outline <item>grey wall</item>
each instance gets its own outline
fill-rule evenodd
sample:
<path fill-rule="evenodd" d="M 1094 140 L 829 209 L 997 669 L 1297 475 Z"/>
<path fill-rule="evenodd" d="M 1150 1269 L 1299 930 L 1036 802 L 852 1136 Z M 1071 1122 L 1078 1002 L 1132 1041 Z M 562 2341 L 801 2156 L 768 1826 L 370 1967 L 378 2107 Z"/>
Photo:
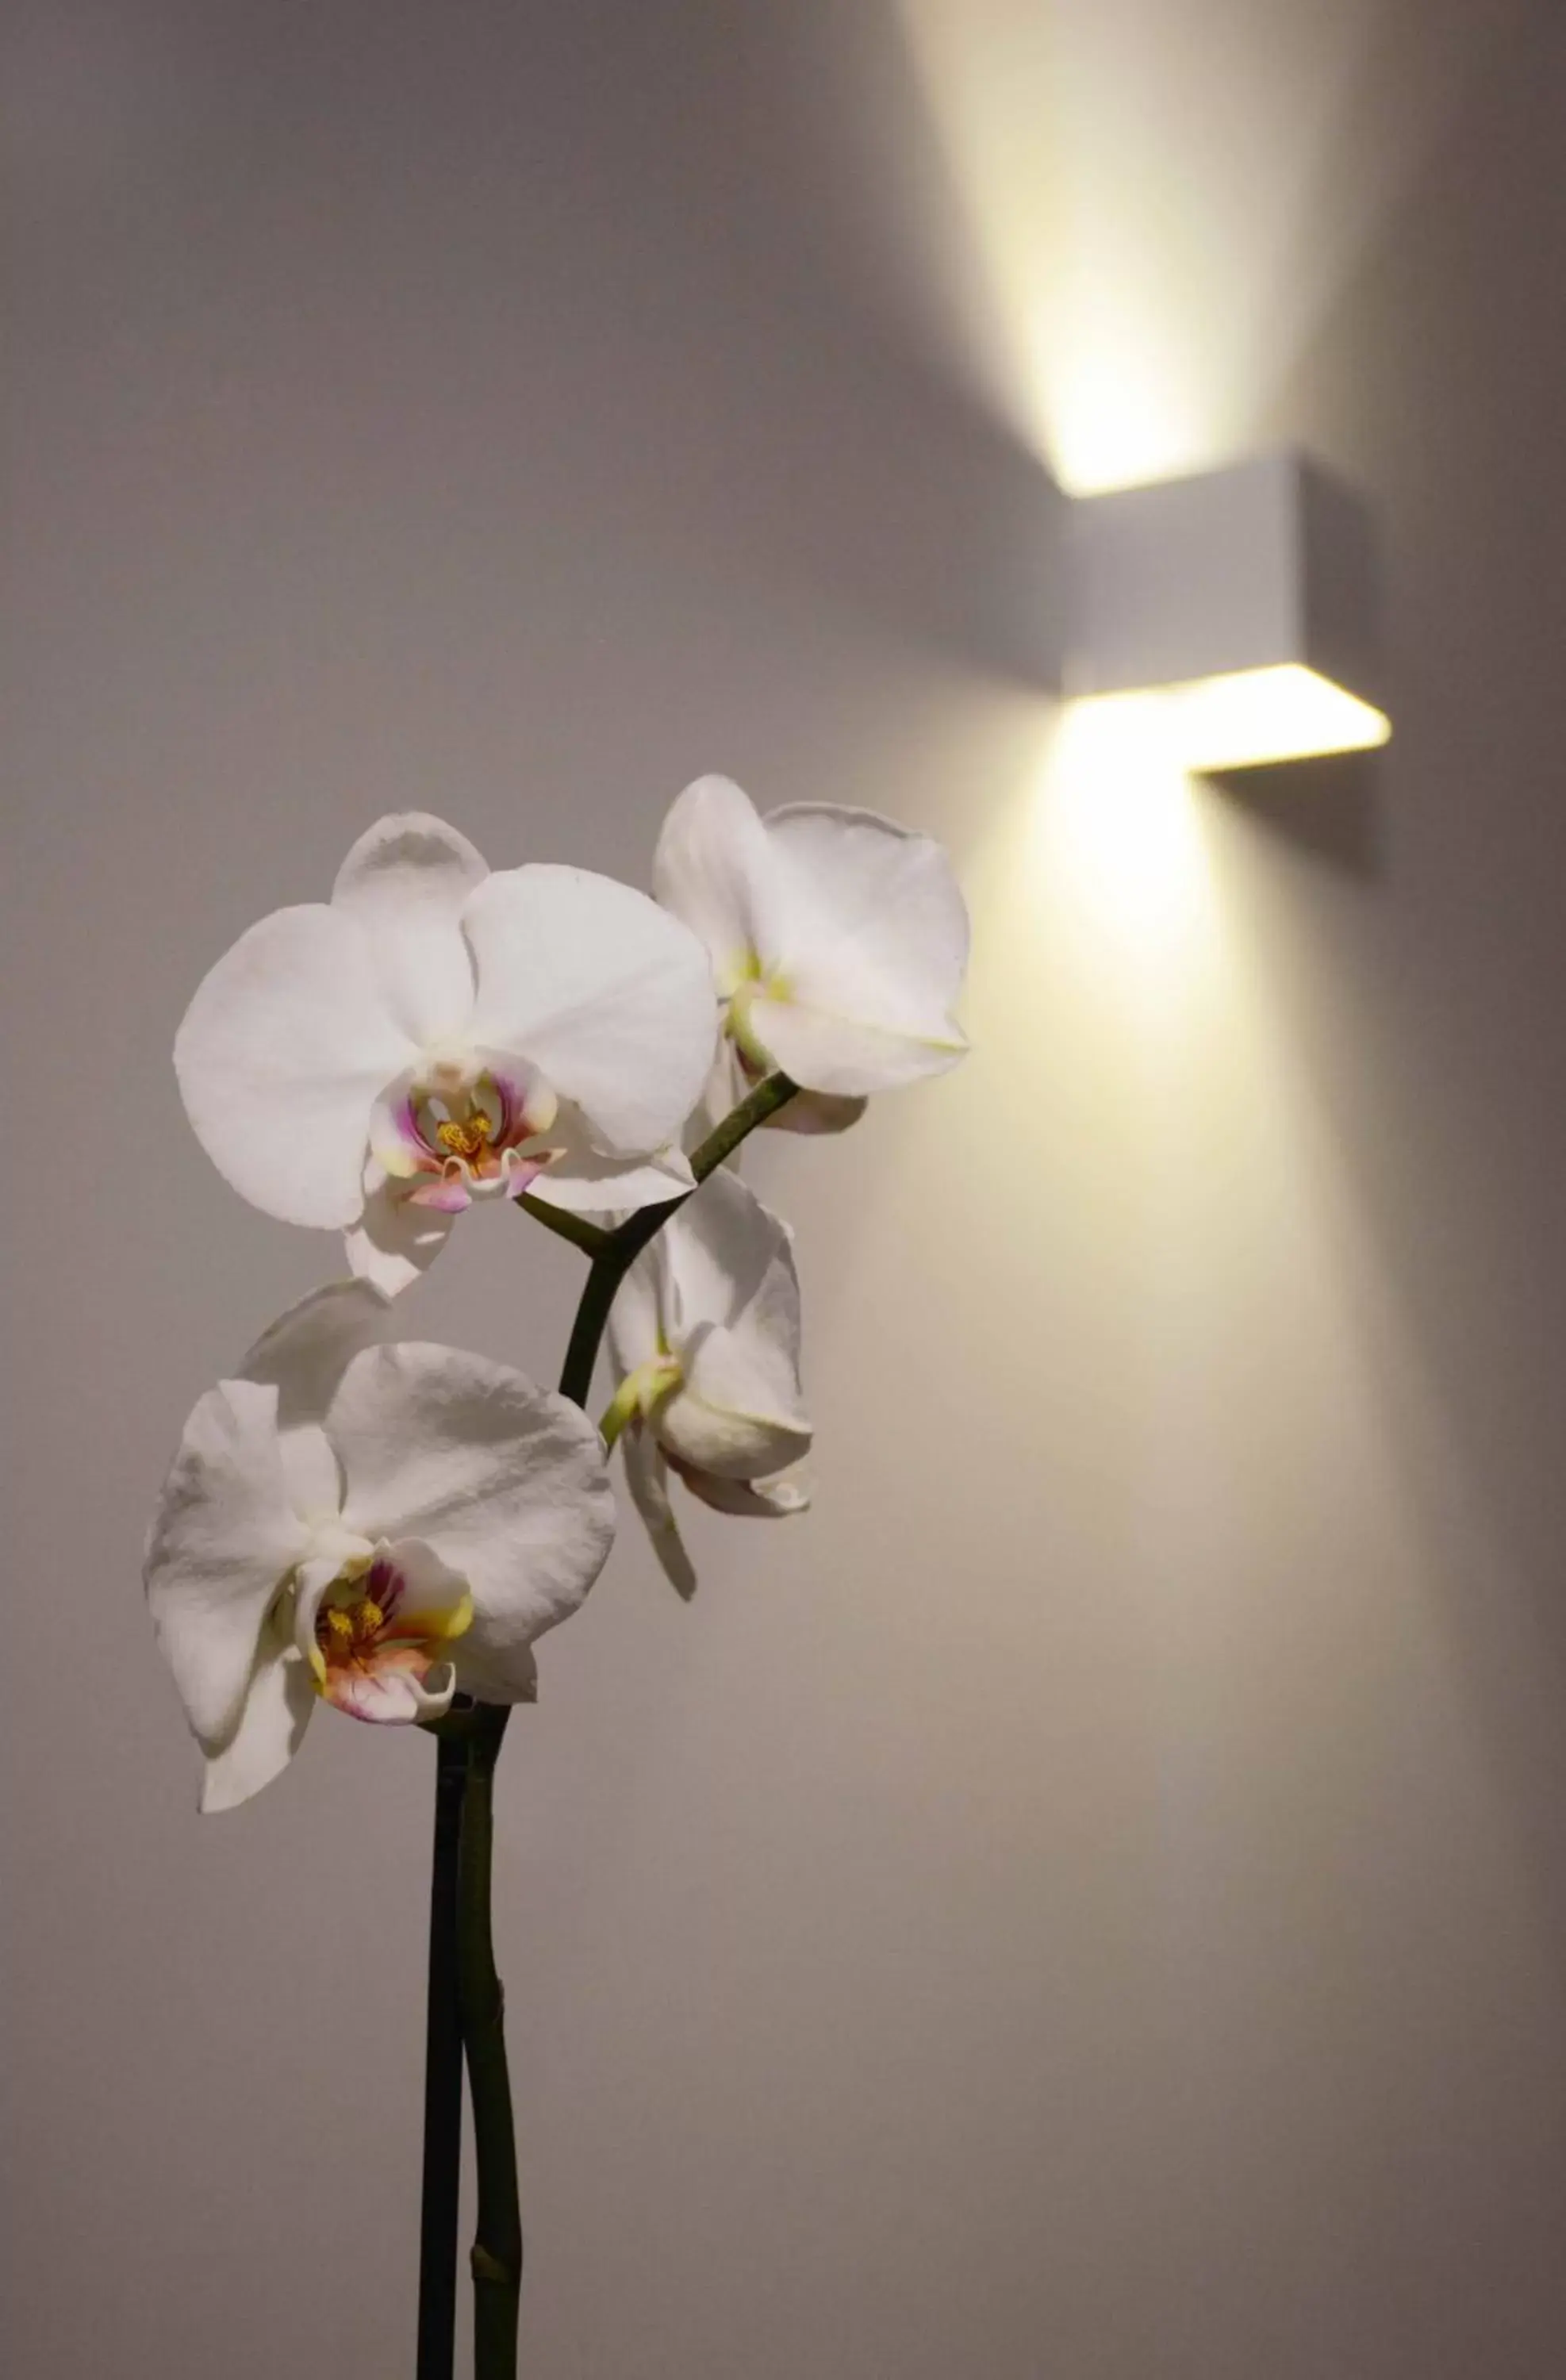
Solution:
<path fill-rule="evenodd" d="M 285 6 L 10 0 L 0 36 L 14 244 L 5 358 L 12 1495 L 6 1688 L 12 2248 L 6 2364 L 22 2380 L 375 2375 L 410 2369 L 430 1743 L 320 1721 L 293 1772 L 246 1812 L 199 1824 L 192 1753 L 149 1638 L 136 1577 L 149 1502 L 188 1402 L 334 1253 L 240 1207 L 199 1156 L 176 1103 L 167 1045 L 199 973 L 254 916 L 323 891 L 348 839 L 384 808 L 443 809 L 499 863 L 543 855 L 642 877 L 665 801 L 698 770 L 726 768 L 762 798 L 867 801 L 948 838 L 974 899 L 973 1061 L 830 1148 L 770 1146 L 754 1175 L 799 1221 L 821 1491 L 808 1520 L 767 1530 L 693 1523 L 704 1588 L 678 1609 L 631 1528 L 507 1749 L 499 1880 L 529 2241 L 525 2369 L 538 2380 L 1396 2380 L 1547 2379 L 1566 2362 L 1566 1840 L 1563 874 L 1562 30 L 1553 7 L 973 0 Z M 1077 783 L 1039 684 L 1056 630 L 1057 511 L 1041 445 L 1083 439 L 1078 361 L 1109 325 L 1148 466 L 1285 434 L 1360 478 L 1384 514 L 1398 739 L 1382 759 L 1195 796 L 1148 779 Z M 417 1327 L 552 1371 L 570 1316 L 572 1254 L 485 1213 L 417 1295 Z"/>

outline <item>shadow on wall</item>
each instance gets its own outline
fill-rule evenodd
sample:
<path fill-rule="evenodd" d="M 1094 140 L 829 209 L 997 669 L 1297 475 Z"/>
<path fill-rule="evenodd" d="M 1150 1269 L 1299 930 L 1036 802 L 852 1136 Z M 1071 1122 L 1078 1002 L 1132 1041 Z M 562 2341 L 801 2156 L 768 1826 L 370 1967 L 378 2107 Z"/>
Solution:
<path fill-rule="evenodd" d="M 1365 882 L 1382 880 L 1387 869 L 1385 811 L 1387 769 L 1378 752 L 1350 752 L 1293 761 L 1282 768 L 1236 770 L 1210 776 L 1205 781 L 1213 802 L 1249 822 L 1256 836 L 1277 842 L 1333 872 Z"/>
<path fill-rule="evenodd" d="M 1566 483 L 1556 434 L 1566 355 L 1556 262 L 1566 241 L 1566 185 L 1541 191 L 1538 168 L 1566 104 L 1566 25 L 1551 7 L 1507 11 L 1456 116 L 1355 263 L 1276 407 L 1279 424 L 1317 419 L 1339 467 L 1373 483 L 1382 507 L 1396 727 L 1378 813 L 1331 771 L 1333 809 L 1313 820 L 1309 783 L 1288 818 L 1259 786 L 1224 785 L 1215 854 L 1276 1045 L 1306 1087 L 1344 1214 L 1346 1278 L 1359 1302 L 1406 1494 L 1424 1528 L 1430 1597 L 1447 1629 L 1509 1821 L 1528 1851 L 1538 1918 L 1566 1976 L 1566 1620 L 1560 1552 L 1566 1536 L 1566 1468 L 1560 1459 L 1566 1305 L 1559 1223 L 1566 1196 L 1566 967 L 1560 927 L 1566 818 L 1559 795 L 1566 727 L 1559 592 L 1566 581 Z M 1339 877 L 1293 863 L 1328 856 Z"/>
<path fill-rule="evenodd" d="M 466 764 L 449 714 L 492 734 L 498 683 L 520 710 L 540 654 L 552 712 L 601 711 L 601 654 L 623 638 L 669 686 L 706 667 L 728 665 L 710 617 L 766 585 L 831 637 L 844 618 L 981 677 L 1052 684 L 1061 624 L 1049 472 L 937 357 L 907 270 L 872 229 L 844 237 L 844 212 L 873 214 L 849 140 L 868 115 L 887 126 L 925 212 L 943 212 L 944 167 L 922 140 L 904 54 L 889 13 L 687 0 L 676 13 L 626 0 L 580 0 L 567 10 L 480 0 L 447 23 L 417 0 L 347 0 L 285 23 L 233 0 L 193 18 L 168 0 L 142 0 L 133 54 L 109 17 L 65 16 L 27 0 L 0 36 L 27 286 L 22 310 L 45 386 L 115 387 L 113 433 L 94 446 L 79 501 L 100 522 L 98 574 L 87 587 L 56 539 L 45 589 L 126 639 L 125 609 L 155 583 L 160 603 L 135 634 L 177 638 L 186 673 L 227 700 L 269 798 L 318 808 L 321 725 L 334 725 L 349 777 L 412 800 Z M 857 115 L 821 131 L 820 81 L 846 60 Z M 123 679 L 153 683 L 165 658 L 130 636 Z M 103 575 L 120 539 L 141 557 L 137 587 Z M 386 687 L 427 687 L 408 730 Z M 663 613 L 648 624 L 642 571 L 670 590 Z M 565 631 L 581 674 L 563 678 L 551 646 Z M 649 714 L 631 661 L 624 699 Z M 39 628 L 39 666 L 61 665 Z"/>

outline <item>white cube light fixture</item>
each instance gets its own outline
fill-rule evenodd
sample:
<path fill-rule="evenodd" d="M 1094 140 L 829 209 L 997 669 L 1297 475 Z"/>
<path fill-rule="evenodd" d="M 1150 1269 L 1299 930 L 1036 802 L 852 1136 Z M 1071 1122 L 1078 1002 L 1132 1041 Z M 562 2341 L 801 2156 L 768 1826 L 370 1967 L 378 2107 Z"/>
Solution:
<path fill-rule="evenodd" d="M 1298 455 L 1278 453 L 1207 473 L 1079 499 L 1073 505 L 1073 598 L 1065 692 L 1072 700 L 1158 703 L 1159 722 L 1183 767 L 1195 773 L 1218 771 L 1378 746 L 1390 737 L 1376 658 L 1373 553 L 1369 517 L 1352 493 Z"/>

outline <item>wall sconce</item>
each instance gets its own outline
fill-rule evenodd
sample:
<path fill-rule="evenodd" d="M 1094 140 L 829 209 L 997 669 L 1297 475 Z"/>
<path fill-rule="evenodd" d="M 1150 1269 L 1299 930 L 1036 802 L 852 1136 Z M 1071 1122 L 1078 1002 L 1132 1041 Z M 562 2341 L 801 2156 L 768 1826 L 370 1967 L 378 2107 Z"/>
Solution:
<path fill-rule="evenodd" d="M 1081 498 L 1072 505 L 1073 598 L 1065 694 L 1073 702 L 1158 705 L 1159 728 L 1183 769 L 1197 774 L 1370 747 L 1387 741 L 1391 724 L 1378 702 L 1372 540 L 1367 514 L 1351 492 L 1298 455 L 1280 453 L 1200 475 Z"/>

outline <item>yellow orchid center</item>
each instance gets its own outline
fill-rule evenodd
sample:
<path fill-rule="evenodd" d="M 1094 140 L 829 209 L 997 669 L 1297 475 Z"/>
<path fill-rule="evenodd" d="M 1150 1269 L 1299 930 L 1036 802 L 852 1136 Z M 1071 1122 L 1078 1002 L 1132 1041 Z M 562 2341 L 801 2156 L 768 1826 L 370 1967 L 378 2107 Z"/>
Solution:
<path fill-rule="evenodd" d="M 469 1160 L 479 1158 L 494 1139 L 497 1128 L 495 1120 L 480 1108 L 476 1108 L 464 1119 L 450 1118 L 438 1125 L 436 1138 L 440 1146 L 452 1155 Z"/>
<path fill-rule="evenodd" d="M 759 960 L 753 960 L 745 977 L 730 996 L 724 1014 L 724 1027 L 747 1070 L 759 1076 L 770 1070 L 771 1061 L 769 1052 L 756 1036 L 751 1022 L 751 1008 L 757 999 L 787 1002 L 794 995 L 787 980 L 779 970 L 763 977 Z"/>
<path fill-rule="evenodd" d="M 317 1693 L 338 1708 L 363 1719 L 409 1718 L 420 1715 L 423 1682 L 436 1666 L 449 1660 L 448 1646 L 472 1624 L 474 1604 L 468 1592 L 414 1608 L 401 1567 L 383 1551 L 368 1563 L 351 1563 L 331 1583 L 316 1612 L 307 1649 Z"/>
<path fill-rule="evenodd" d="M 323 1607 L 317 1616 L 315 1631 L 317 1644 L 328 1663 L 334 1660 L 349 1660 L 372 1649 L 385 1627 L 386 1612 L 370 1597 L 365 1596 L 351 1603 Z"/>

